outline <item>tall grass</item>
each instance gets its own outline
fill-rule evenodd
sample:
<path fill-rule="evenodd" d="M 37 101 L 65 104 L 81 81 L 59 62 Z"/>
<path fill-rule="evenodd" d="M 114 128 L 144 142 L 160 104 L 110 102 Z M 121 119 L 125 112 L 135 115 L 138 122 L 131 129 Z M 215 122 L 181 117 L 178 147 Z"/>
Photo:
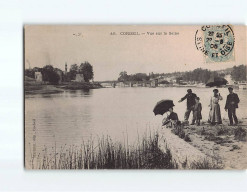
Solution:
<path fill-rule="evenodd" d="M 155 134 L 146 135 L 139 139 L 139 135 L 137 144 L 128 145 L 128 137 L 126 142 L 113 142 L 110 136 L 102 137 L 96 140 L 92 138 L 86 141 L 82 141 L 82 143 L 79 147 L 74 145 L 70 146 L 65 145 L 57 149 L 56 145 L 49 150 L 45 146 L 42 152 L 37 155 L 34 160 L 34 156 L 31 152 L 31 159 L 30 161 L 32 169 L 179 169 L 180 166 L 184 169 L 220 169 L 224 168 L 218 163 L 213 163 L 207 159 L 202 159 L 198 162 L 188 163 L 187 160 L 181 164 L 178 164 L 174 159 L 170 150 L 167 146 L 162 149 L 159 145 L 160 140 L 164 141 L 163 139 L 159 139 L 159 133 L 153 133 Z"/>
<path fill-rule="evenodd" d="M 223 164 L 214 160 L 213 161 L 210 159 L 205 158 L 200 161 L 194 161 L 189 164 L 190 165 L 185 166 L 185 169 L 208 169 L 206 170 L 211 169 L 223 169 Z"/>
<path fill-rule="evenodd" d="M 83 141 L 80 147 L 74 146 L 68 146 L 61 147 L 59 151 L 57 152 L 55 147 L 52 152 L 48 154 L 47 148 L 45 148 L 42 155 L 39 155 L 38 164 L 38 169 L 177 169 L 178 165 L 173 159 L 170 150 L 166 147 L 164 151 L 161 150 L 159 146 L 159 138 L 158 134 L 146 136 L 139 140 L 137 144 L 130 145 L 125 143 L 117 142 L 113 142 L 111 138 L 108 136 L 100 138 L 95 142 L 95 140 L 91 139 L 87 141 Z"/>

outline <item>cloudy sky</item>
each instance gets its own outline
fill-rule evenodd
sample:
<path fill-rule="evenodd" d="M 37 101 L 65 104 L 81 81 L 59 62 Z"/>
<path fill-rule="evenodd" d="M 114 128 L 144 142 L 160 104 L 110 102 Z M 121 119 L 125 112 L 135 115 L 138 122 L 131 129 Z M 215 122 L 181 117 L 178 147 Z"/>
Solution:
<path fill-rule="evenodd" d="M 69 25 L 65 26 L 25 26 L 25 68 L 42 67 L 45 65 L 50 64 L 63 70 L 66 61 L 69 69 L 71 64 L 87 61 L 93 65 L 95 80 L 110 80 L 117 79 L 120 72 L 126 70 L 128 74 L 132 74 L 140 72 L 145 73 L 153 72 L 158 73 L 165 73 L 177 71 L 185 71 L 192 70 L 199 67 L 215 70 L 222 69 L 236 65 L 246 64 L 246 36 L 245 27 L 241 26 L 234 26 L 233 30 L 235 38 L 234 55 L 234 61 L 221 63 L 206 63 L 202 52 L 197 50 L 195 44 L 195 33 L 201 26 L 72 26 Z M 126 35 L 125 32 L 137 32 L 141 35 Z M 169 35 L 169 32 L 178 33 L 178 35 Z M 111 35 L 111 32 L 115 32 L 117 35 Z M 163 35 L 155 35 L 160 32 Z M 153 31 L 154 35 L 150 35 Z"/>

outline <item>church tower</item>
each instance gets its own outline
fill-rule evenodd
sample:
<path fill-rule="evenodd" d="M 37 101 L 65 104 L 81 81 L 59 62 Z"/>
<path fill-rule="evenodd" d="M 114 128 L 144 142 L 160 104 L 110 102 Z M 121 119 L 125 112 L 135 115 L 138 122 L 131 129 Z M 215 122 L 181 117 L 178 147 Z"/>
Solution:
<path fill-rule="evenodd" d="M 67 61 L 65 64 L 65 75 L 67 75 Z"/>

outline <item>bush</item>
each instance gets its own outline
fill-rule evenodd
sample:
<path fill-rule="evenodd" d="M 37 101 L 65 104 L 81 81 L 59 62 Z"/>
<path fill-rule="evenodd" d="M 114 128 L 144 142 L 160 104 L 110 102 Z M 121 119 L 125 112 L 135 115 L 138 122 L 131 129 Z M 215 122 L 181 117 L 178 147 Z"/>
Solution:
<path fill-rule="evenodd" d="M 154 136 L 145 137 L 136 145 L 130 145 L 117 142 L 115 144 L 109 136 L 105 138 L 98 139 L 96 147 L 93 140 L 88 140 L 87 142 L 83 142 L 82 146 L 79 148 L 75 146 L 71 146 L 64 151 L 62 148 L 60 152 L 53 151 L 51 154 L 56 154 L 51 156 L 50 154 L 44 153 L 39 159 L 39 169 L 177 169 L 178 165 L 172 158 L 172 154 L 167 146 L 164 151 L 160 149 L 159 144 L 158 134 L 152 135 Z M 45 148 L 44 151 L 48 151 Z"/>
<path fill-rule="evenodd" d="M 232 145 L 232 149 L 230 149 L 230 151 L 239 150 L 241 148 L 237 145 Z"/>
<path fill-rule="evenodd" d="M 191 142 L 191 140 L 188 134 L 186 134 L 184 138 L 185 141 L 187 142 Z"/>
<path fill-rule="evenodd" d="M 236 140 L 242 141 L 246 141 L 246 137 L 247 133 L 246 135 L 246 130 L 241 127 L 238 127 L 238 128 L 234 130 L 234 136 Z"/>
<path fill-rule="evenodd" d="M 186 138 L 185 137 L 185 133 L 184 130 L 181 129 L 179 132 L 179 135 L 178 136 L 182 139 Z"/>
<path fill-rule="evenodd" d="M 192 162 L 189 167 L 191 169 L 222 169 L 223 167 L 223 165 L 219 163 L 216 161 L 217 162 L 212 161 L 212 162 L 209 160 L 205 158 L 206 159 L 204 159 L 201 161 L 195 162 L 197 161 Z"/>

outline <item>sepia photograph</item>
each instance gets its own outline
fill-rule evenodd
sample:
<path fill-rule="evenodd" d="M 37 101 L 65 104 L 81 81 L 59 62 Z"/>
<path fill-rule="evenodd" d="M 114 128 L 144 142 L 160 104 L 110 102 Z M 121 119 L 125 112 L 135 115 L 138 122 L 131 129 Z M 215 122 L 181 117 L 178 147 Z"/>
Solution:
<path fill-rule="evenodd" d="M 25 25 L 23 29 L 24 49 L 23 69 L 24 75 L 24 137 L 25 169 L 133 169 L 181 169 L 185 170 L 206 169 L 223 169 L 243 170 L 247 168 L 247 120 L 246 37 L 246 25 L 223 25 L 94 25 Z"/>

